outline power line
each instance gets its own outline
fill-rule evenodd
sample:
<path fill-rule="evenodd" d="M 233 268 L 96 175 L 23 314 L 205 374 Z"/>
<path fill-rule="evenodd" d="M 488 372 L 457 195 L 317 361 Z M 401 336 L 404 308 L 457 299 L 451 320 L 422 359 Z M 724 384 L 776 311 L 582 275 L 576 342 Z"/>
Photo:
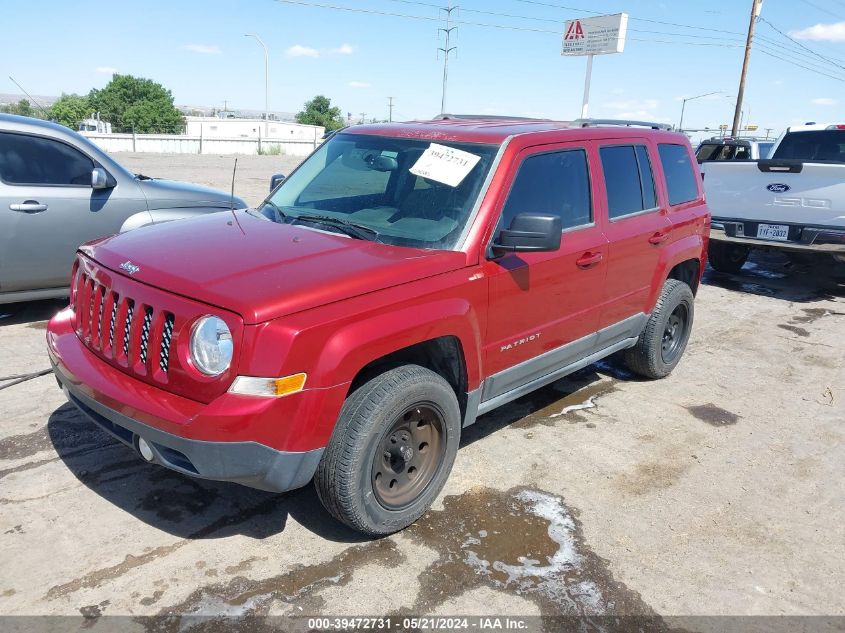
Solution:
<path fill-rule="evenodd" d="M 770 57 L 777 59 L 817 74 L 825 76 L 838 81 L 845 82 L 845 78 L 834 76 L 798 63 L 764 50 L 760 49 L 759 52 Z"/>
<path fill-rule="evenodd" d="M 431 16 L 426 16 L 370 9 L 341 6 L 304 0 L 276 0 L 281 3 L 342 11 L 408 19 L 429 22 L 438 22 L 439 18 Z M 741 39 L 720 38 L 712 37 L 727 43 L 690 41 L 686 39 L 663 39 L 628 37 L 628 41 L 642 42 L 654 44 L 667 44 L 693 46 L 739 47 L 743 45 Z M 561 36 L 561 31 L 509 25 L 458 20 L 453 20 L 452 25 L 471 26 Z M 742 35 L 731 31 L 639 18 L 629 18 L 633 20 L 732 35 Z M 659 31 L 649 31 L 634 29 L 628 29 L 634 32 L 643 32 L 666 36 L 668 38 L 685 38 L 710 39 L 711 37 L 689 33 L 666 33 Z M 513 1 L 587 13 L 598 13 L 532 0 L 515 0 Z M 839 80 L 839 78 L 805 66 L 801 63 L 780 57 L 772 53 L 765 54 L 801 68 Z M 784 36 L 796 45 L 838 68 L 844 68 L 840 64 L 819 54 L 789 37 Z M 442 6 L 417 0 L 391 0 L 391 1 L 440 9 L 445 9 Z M 530 16 L 518 16 L 510 14 L 500 14 L 473 9 L 472 12 L 518 18 L 535 19 Z M 810 55 L 791 48 L 786 50 L 808 64 L 812 62 L 802 59 Z M 758 37 L 779 47 L 781 43 L 766 37 Z M 559 22 L 557 20 L 536 18 L 539 20 Z M 470 9 L 461 8 L 461 11 L 470 12 Z M 788 53 L 784 51 L 779 51 L 782 56 Z M 763 20 L 770 26 L 770 22 Z"/>
<path fill-rule="evenodd" d="M 832 16 L 838 19 L 843 19 L 842 17 L 836 14 L 829 10 L 817 5 L 809 0 L 799 0 L 809 6 L 814 8 L 819 11 L 823 12 Z"/>
<path fill-rule="evenodd" d="M 561 20 L 557 18 L 552 18 L 482 10 L 462 7 L 461 12 L 539 22 L 560 24 Z M 743 36 L 743 33 L 664 21 L 633 17 L 628 20 L 654 24 L 719 33 L 723 35 L 732 35 Z M 701 39 L 707 39 L 740 42 L 744 40 L 727 37 L 711 36 L 688 33 L 670 33 L 645 29 L 629 28 L 629 32 L 645 33 L 666 36 L 672 36 Z M 513 0 L 518 2 L 552 8 L 594 14 L 598 12 L 533 0 Z M 437 4 L 420 0 L 388 0 L 399 3 L 440 9 L 444 8 Z M 475 26 L 489 26 L 495 28 L 507 28 L 516 30 L 520 27 L 500 25 L 484 25 L 476 23 L 466 23 Z M 767 41 L 779 47 L 782 45 L 770 38 L 758 34 L 757 38 Z M 790 38 L 791 42 L 801 48 L 808 50 L 799 43 Z M 803 57 L 806 53 L 801 53 L 794 49 L 789 49 L 794 51 L 796 55 Z M 632 38 L 627 38 L 633 41 L 652 41 Z M 824 60 L 835 64 L 833 57 Z M 845 6 L 845 2 L 838 0 L 841 5 Z M 550 32 L 542 29 L 535 32 Z M 663 40 L 656 43 L 668 43 Z"/>
<path fill-rule="evenodd" d="M 766 24 L 778 33 L 793 43 L 817 57 L 840 68 L 845 70 L 845 66 L 842 65 L 818 53 L 812 49 L 802 44 L 790 36 L 779 29 L 769 21 L 759 16 L 758 19 Z"/>

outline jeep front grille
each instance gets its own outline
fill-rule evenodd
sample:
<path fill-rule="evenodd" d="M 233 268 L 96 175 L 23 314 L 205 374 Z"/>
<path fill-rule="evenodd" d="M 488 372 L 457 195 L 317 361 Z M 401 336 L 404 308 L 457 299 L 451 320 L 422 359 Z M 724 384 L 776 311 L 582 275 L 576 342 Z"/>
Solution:
<path fill-rule="evenodd" d="M 140 374 L 150 374 L 155 368 L 166 375 L 170 369 L 170 348 L 175 319 L 171 312 L 156 310 L 155 306 L 143 304 L 136 305 L 135 299 L 118 293 L 100 283 L 81 269 L 74 279 L 75 287 L 73 293 L 77 332 L 87 347 Z M 151 366 L 151 357 L 156 359 L 155 367 Z M 158 340 L 156 349 L 151 349 Z"/>

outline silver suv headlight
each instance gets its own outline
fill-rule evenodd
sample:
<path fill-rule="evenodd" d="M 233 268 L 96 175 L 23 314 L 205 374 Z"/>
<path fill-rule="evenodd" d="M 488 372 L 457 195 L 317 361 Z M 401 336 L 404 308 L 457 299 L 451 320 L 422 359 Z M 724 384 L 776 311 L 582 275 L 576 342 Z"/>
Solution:
<path fill-rule="evenodd" d="M 216 376 L 227 370 L 230 366 L 233 354 L 233 345 L 231 332 L 225 322 L 217 317 L 208 315 L 201 318 L 196 322 L 193 328 L 190 341 L 190 352 L 192 361 L 198 370 L 207 376 Z"/>

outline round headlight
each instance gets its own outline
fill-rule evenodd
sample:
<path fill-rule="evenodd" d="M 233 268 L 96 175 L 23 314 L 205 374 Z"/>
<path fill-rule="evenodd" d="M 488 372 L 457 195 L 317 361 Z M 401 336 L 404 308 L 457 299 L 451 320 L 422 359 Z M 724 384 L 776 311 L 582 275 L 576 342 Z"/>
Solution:
<path fill-rule="evenodd" d="M 191 359 L 198 370 L 204 374 L 211 376 L 219 375 L 229 368 L 233 354 L 233 344 L 230 330 L 224 321 L 214 316 L 204 316 L 195 323 L 191 336 L 190 345 Z"/>

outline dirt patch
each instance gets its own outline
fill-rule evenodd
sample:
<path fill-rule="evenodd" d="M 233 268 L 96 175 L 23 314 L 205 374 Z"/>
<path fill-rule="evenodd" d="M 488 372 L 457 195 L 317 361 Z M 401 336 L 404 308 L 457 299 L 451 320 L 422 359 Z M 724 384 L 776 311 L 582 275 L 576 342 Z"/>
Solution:
<path fill-rule="evenodd" d="M 631 473 L 625 473 L 620 477 L 618 485 L 625 492 L 638 496 L 645 495 L 657 490 L 661 490 L 673 486 L 690 467 L 692 463 L 686 463 L 662 461 L 658 462 L 650 462 L 638 464 Z"/>
<path fill-rule="evenodd" d="M 96 570 L 69 582 L 51 587 L 45 595 L 45 599 L 53 600 L 83 589 L 97 587 L 107 581 L 120 577 L 134 569 L 169 555 L 199 538 L 206 538 L 224 530 L 232 525 L 248 522 L 255 517 L 272 513 L 279 503 L 278 498 L 271 497 L 252 507 L 240 509 L 221 517 L 215 521 L 195 531 L 186 538 L 164 546 L 157 547 L 137 556 L 128 553 L 121 563 Z"/>
<path fill-rule="evenodd" d="M 705 405 L 689 406 L 685 408 L 696 418 L 713 426 L 726 426 L 736 424 L 740 418 L 738 415 L 710 403 Z"/>

